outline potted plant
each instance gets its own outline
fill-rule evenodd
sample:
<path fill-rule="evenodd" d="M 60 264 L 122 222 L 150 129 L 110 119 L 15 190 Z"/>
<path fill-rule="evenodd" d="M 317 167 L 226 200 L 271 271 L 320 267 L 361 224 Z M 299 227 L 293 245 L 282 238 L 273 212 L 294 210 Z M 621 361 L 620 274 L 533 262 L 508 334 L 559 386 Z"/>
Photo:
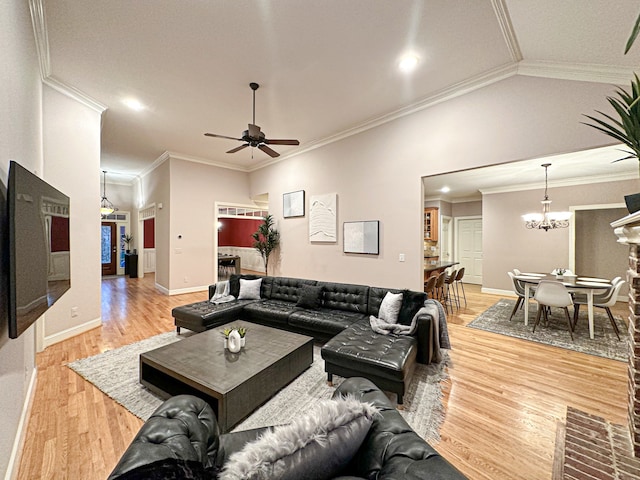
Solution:
<path fill-rule="evenodd" d="M 637 160 L 640 168 L 640 79 L 635 74 L 629 92 L 619 87 L 616 92 L 617 97 L 607 97 L 608 102 L 616 112 L 617 117 L 598 111 L 603 118 L 597 118 L 590 115 L 584 115 L 594 123 L 584 123 L 594 128 L 624 144 L 630 150 L 622 150 L 627 155 L 613 162 L 634 158 Z M 629 214 L 640 210 L 640 193 L 625 196 L 625 201 Z M 640 32 L 640 15 L 639 15 L 626 45 L 625 54 L 629 51 Z"/>
<path fill-rule="evenodd" d="M 224 348 L 227 349 L 228 345 L 228 340 L 229 336 L 234 329 L 230 327 L 227 327 L 222 330 L 222 334 L 224 338 Z"/>
<path fill-rule="evenodd" d="M 246 341 L 246 337 L 247 329 L 244 327 L 239 327 L 237 330 L 240 336 L 241 340 L 241 347 L 245 347 Z"/>
<path fill-rule="evenodd" d="M 131 244 L 133 240 L 133 236 L 129 234 L 126 234 L 122 236 L 122 239 L 126 245 L 126 253 L 130 253 L 130 244 Z"/>
<path fill-rule="evenodd" d="M 258 230 L 251 235 L 254 240 L 253 247 L 259 252 L 265 264 L 265 274 L 268 275 L 268 263 L 270 255 L 280 244 L 280 233 L 274 228 L 275 222 L 272 215 L 269 214 L 264 217 L 263 223 L 259 226 Z"/>

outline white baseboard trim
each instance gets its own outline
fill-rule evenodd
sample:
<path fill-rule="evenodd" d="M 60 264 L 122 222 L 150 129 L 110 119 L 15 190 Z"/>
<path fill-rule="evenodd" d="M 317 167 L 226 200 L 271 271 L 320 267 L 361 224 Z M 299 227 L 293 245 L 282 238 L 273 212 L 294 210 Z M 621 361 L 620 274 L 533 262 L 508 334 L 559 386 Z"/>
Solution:
<path fill-rule="evenodd" d="M 155 283 L 155 288 L 165 295 L 169 295 L 170 293 L 168 289 L 161 285 L 157 283 Z"/>
<path fill-rule="evenodd" d="M 5 480 L 17 480 L 20 461 L 26 437 L 27 429 L 34 397 L 37 380 L 37 366 L 32 371 L 21 414 L 8 465 L 5 477 Z"/>
<path fill-rule="evenodd" d="M 190 293 L 205 291 L 207 291 L 209 286 L 207 285 L 205 286 L 190 287 L 182 289 L 170 290 L 168 291 L 168 295 L 176 295 Z"/>
<path fill-rule="evenodd" d="M 488 288 L 483 288 L 485 287 L 481 288 L 481 293 L 491 294 L 504 296 L 511 297 L 517 297 L 517 296 L 513 290 L 507 290 Z"/>
<path fill-rule="evenodd" d="M 101 327 L 102 323 L 101 317 L 98 318 L 62 331 L 53 335 L 49 336 L 45 336 L 44 341 L 43 347 L 45 348 L 49 346 L 77 335 L 98 327 Z"/>

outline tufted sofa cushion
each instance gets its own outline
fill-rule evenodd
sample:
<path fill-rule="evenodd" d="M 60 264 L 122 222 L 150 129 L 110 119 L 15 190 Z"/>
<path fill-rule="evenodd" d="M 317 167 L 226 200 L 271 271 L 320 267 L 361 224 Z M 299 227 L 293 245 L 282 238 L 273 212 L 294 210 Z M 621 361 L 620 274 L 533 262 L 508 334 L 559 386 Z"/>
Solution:
<path fill-rule="evenodd" d="M 467 478 L 448 462 L 433 448 L 412 430 L 401 415 L 393 406 L 388 397 L 367 379 L 354 377 L 346 380 L 335 390 L 334 397 L 352 395 L 364 402 L 370 403 L 380 410 L 380 415 L 375 418 L 368 434 L 360 449 L 352 460 L 344 475 L 381 480 L 390 479 L 417 480 L 463 480 Z"/>
<path fill-rule="evenodd" d="M 229 322 L 237 319 L 239 314 L 245 306 L 256 301 L 250 300 L 244 300 L 235 302 L 219 304 L 214 304 L 208 300 L 176 307 L 172 309 L 172 315 L 176 320 L 180 320 L 182 326 L 189 329 L 197 332 L 201 332 Z"/>
<path fill-rule="evenodd" d="M 271 289 L 268 295 L 265 295 L 265 298 L 275 300 L 290 302 L 294 304 L 299 300 L 302 287 L 305 285 L 315 285 L 318 283 L 314 280 L 310 280 L 284 277 L 271 277 L 272 281 Z"/>
<path fill-rule="evenodd" d="M 363 314 L 367 314 L 367 307 L 369 292 L 369 286 L 329 282 L 318 282 L 317 285 L 322 285 L 324 289 L 323 294 L 323 307 L 328 309 L 337 310 L 341 310 Z"/>
<path fill-rule="evenodd" d="M 417 352 L 417 341 L 414 336 L 389 334 L 385 335 L 378 334 L 371 329 L 368 318 L 353 324 L 334 337 L 322 347 L 321 354 L 323 359 L 327 362 L 354 368 L 357 364 L 357 369 L 364 376 L 372 376 L 403 381 L 411 372 L 406 371 L 415 363 Z"/>
<path fill-rule="evenodd" d="M 244 306 L 241 316 L 243 319 L 266 325 L 281 326 L 286 326 L 290 315 L 297 310 L 296 303 L 279 300 L 268 299 Z"/>
<path fill-rule="evenodd" d="M 198 461 L 205 467 L 212 467 L 212 460 L 216 455 L 219 444 L 219 430 L 216 418 L 212 409 L 204 400 L 188 395 L 180 395 L 174 397 L 162 404 L 144 424 L 115 468 L 108 480 L 114 479 L 126 472 L 143 465 L 167 458 L 177 458 L 188 461 Z"/>
<path fill-rule="evenodd" d="M 339 333 L 350 325 L 365 318 L 365 314 L 341 310 L 332 310 L 323 308 L 318 310 L 299 310 L 292 312 L 288 319 L 289 325 L 299 330 L 305 330 L 333 336 Z"/>

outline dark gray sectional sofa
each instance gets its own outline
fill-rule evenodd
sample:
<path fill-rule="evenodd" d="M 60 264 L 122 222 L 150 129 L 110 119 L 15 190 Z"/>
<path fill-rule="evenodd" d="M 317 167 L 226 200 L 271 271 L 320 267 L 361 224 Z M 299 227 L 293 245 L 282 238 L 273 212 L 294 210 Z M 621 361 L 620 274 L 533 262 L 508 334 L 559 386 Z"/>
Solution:
<path fill-rule="evenodd" d="M 220 434 L 215 415 L 206 401 L 188 395 L 173 397 L 160 406 L 153 415 L 142 427 L 108 478 L 124 480 L 147 478 L 189 478 L 194 479 L 215 478 L 216 472 L 223 468 L 232 454 L 242 449 L 246 443 L 255 440 L 270 427 L 224 434 Z M 364 402 L 370 403 L 380 410 L 359 449 L 336 479 L 421 480 L 463 480 L 467 478 L 413 431 L 389 400 L 374 384 L 363 378 L 351 378 L 342 383 L 335 391 L 334 397 L 350 395 Z M 319 478 L 316 471 L 312 478 Z M 329 450 L 333 445 L 325 445 Z"/>
<path fill-rule="evenodd" d="M 369 315 L 378 316 L 381 304 L 387 292 L 403 292 L 403 300 L 407 300 L 407 305 L 403 304 L 405 318 L 411 319 L 419 307 L 424 305 L 426 298 L 425 293 L 366 286 L 283 277 L 262 277 L 247 275 L 233 275 L 230 280 L 230 294 L 238 297 L 240 278 L 249 280 L 262 278 L 260 299 L 235 301 L 216 305 L 207 300 L 174 308 L 172 312 L 178 332 L 182 327 L 198 332 L 204 331 L 240 319 L 311 336 L 322 342 L 327 342 L 321 350 L 329 382 L 334 374 L 344 377 L 363 376 L 371 380 L 381 388 L 397 394 L 400 409 L 403 402 L 403 396 L 410 382 L 416 363 L 429 364 L 437 358 L 438 341 L 436 337 L 438 317 L 434 319 L 431 315 L 419 315 L 414 335 L 383 335 L 373 331 L 369 323 Z M 209 288 L 209 299 L 215 292 L 215 284 Z M 427 300 L 437 304 L 443 317 L 442 306 L 433 300 Z"/>

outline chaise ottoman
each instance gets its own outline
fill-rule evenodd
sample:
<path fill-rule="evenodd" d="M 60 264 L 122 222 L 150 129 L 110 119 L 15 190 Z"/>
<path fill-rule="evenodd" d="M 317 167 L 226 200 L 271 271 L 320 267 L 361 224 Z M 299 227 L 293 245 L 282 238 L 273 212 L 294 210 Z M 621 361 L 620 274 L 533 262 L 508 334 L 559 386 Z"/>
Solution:
<path fill-rule="evenodd" d="M 415 370 L 418 346 L 416 337 L 411 335 L 381 335 L 372 330 L 368 319 L 364 319 L 349 326 L 326 343 L 321 350 L 321 355 L 324 360 L 328 382 L 331 383 L 334 374 L 347 378 L 352 377 L 363 377 L 372 381 L 378 388 L 397 394 L 398 408 L 402 408 L 403 398 Z"/>

